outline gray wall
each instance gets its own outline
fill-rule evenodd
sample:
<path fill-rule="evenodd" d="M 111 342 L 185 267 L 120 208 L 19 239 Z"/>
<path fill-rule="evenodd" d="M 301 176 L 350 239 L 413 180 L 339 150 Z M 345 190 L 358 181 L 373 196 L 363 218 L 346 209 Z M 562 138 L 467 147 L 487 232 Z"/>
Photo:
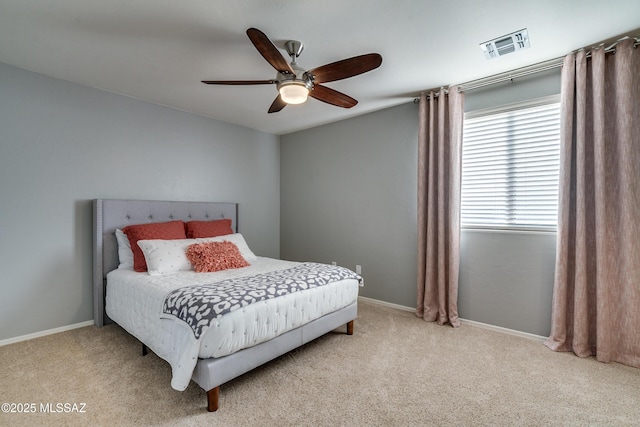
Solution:
<path fill-rule="evenodd" d="M 293 260 L 327 262 L 335 261 L 340 265 L 354 269 L 356 264 L 361 265 L 365 284 L 360 293 L 364 296 L 406 306 L 415 306 L 416 266 L 417 106 L 410 103 L 404 105 L 281 137 L 281 257 Z"/>
<path fill-rule="evenodd" d="M 279 191 L 279 137 L 47 77 L 0 63 L 0 320 L 0 340 L 11 338 L 93 319 L 91 276 L 91 198 L 132 198 L 162 200 L 198 200 L 239 202 L 239 225 L 252 249 L 259 255 L 279 257 L 280 212 Z"/>
<path fill-rule="evenodd" d="M 461 252 L 458 308 L 462 318 L 548 337 L 550 330 L 551 309 L 555 255 L 555 233 L 534 233 L 473 230 L 463 230 L 461 234 Z"/>
<path fill-rule="evenodd" d="M 416 306 L 416 257 L 417 237 L 416 214 L 418 107 L 411 103 L 313 129 L 281 137 L 281 254 L 284 258 L 325 262 L 335 261 L 353 269 L 357 263 L 362 265 L 366 286 L 360 290 L 363 296 L 409 307 Z M 459 311 L 462 318 L 539 335 L 547 335 L 549 331 L 555 248 L 555 234 L 463 231 L 461 238 L 461 262 L 459 292 Z M 467 92 L 465 106 L 467 111 L 560 93 L 559 69 L 526 79 Z"/>

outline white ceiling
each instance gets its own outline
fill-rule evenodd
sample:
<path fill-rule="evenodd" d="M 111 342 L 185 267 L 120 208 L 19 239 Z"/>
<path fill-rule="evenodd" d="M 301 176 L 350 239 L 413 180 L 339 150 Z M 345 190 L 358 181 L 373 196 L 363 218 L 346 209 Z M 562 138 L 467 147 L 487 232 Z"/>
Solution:
<path fill-rule="evenodd" d="M 531 0 L 527 2 L 508 0 L 218 0 L 0 0 L 0 61 L 40 73 L 275 134 L 284 134 L 411 101 L 421 90 L 469 81 L 562 56 L 573 50 L 624 34 L 638 36 L 640 21 L 640 0 Z M 311 99 L 303 105 L 288 106 L 279 113 L 266 114 L 277 93 L 274 85 L 252 86 L 206 86 L 200 80 L 227 79 L 272 79 L 276 72 L 257 52 L 244 32 L 251 26 L 262 30 L 287 57 L 282 45 L 289 39 L 302 40 L 306 47 L 297 62 L 306 69 L 365 53 L 378 52 L 384 57 L 381 67 L 369 73 L 325 85 L 356 98 L 359 102 L 353 109 L 343 109 Z M 490 61 L 485 59 L 478 44 L 523 28 L 528 28 L 532 48 Z"/>

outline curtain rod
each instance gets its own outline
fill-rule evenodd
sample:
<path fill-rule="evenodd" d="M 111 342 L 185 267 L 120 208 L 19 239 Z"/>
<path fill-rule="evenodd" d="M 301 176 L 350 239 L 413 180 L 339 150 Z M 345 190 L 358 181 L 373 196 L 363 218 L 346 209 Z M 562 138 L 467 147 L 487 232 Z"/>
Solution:
<path fill-rule="evenodd" d="M 467 91 L 507 81 L 513 82 L 514 79 L 561 67 L 564 60 L 564 56 L 517 69 L 504 73 L 498 74 L 484 78 L 458 84 L 458 92 Z M 610 52 L 615 53 L 615 48 L 620 41 L 630 38 L 628 35 L 613 43 L 609 46 L 604 48 L 606 53 Z M 640 43 L 640 38 L 633 38 L 634 42 L 633 47 L 636 48 Z M 599 44 L 591 49 L 595 49 L 604 46 L 604 43 Z M 419 103 L 419 98 L 415 98 L 413 103 Z M 591 56 L 590 53 L 586 56 Z"/>
<path fill-rule="evenodd" d="M 459 84 L 458 87 L 458 91 L 466 91 L 475 89 L 507 81 L 513 82 L 515 78 L 519 78 L 549 70 L 561 67 L 563 63 L 564 57 L 562 57 L 525 67 L 510 71 L 510 72 L 499 74 L 485 78 Z"/>
<path fill-rule="evenodd" d="M 622 41 L 631 38 L 628 36 L 626 36 L 622 38 L 613 43 L 609 46 L 605 48 L 605 52 L 615 51 L 615 48 L 618 43 Z M 633 38 L 634 42 L 633 47 L 636 48 L 639 44 L 640 46 L 640 37 L 637 37 Z M 599 44 L 601 45 L 594 47 L 596 48 L 602 46 L 604 46 L 604 43 Z"/>
<path fill-rule="evenodd" d="M 443 93 L 446 94 L 445 95 L 449 93 L 449 89 L 444 87 L 440 87 L 437 92 L 436 92 L 433 94 L 434 98 L 438 98 L 442 92 Z M 420 101 L 420 97 L 416 98 L 414 98 L 413 102 L 414 104 L 418 104 Z M 432 89 L 430 89 L 432 90 L 426 90 L 422 92 L 433 91 L 437 89 Z M 431 98 L 429 97 L 431 96 L 427 96 L 427 99 Z"/>
<path fill-rule="evenodd" d="M 563 62 L 564 57 L 561 57 L 514 70 L 504 73 L 498 74 L 480 79 L 475 80 L 464 83 L 458 84 L 458 91 L 461 92 L 475 89 L 507 81 L 513 82 L 514 79 L 537 73 L 556 68 L 561 67 Z M 414 103 L 419 103 L 421 99 L 417 98 L 414 98 Z M 438 94 L 436 93 L 436 98 Z"/>

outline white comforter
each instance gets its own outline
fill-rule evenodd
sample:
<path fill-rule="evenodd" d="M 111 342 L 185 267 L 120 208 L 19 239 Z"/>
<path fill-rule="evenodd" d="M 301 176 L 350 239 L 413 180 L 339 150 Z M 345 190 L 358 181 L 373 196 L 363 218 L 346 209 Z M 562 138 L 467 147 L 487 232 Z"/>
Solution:
<path fill-rule="evenodd" d="M 226 314 L 213 322 L 200 339 L 196 339 L 190 327 L 182 321 L 162 315 L 164 298 L 172 290 L 187 285 L 212 283 L 231 278 L 248 276 L 293 267 L 299 263 L 259 257 L 250 267 L 213 273 L 198 273 L 191 271 L 159 276 L 154 276 L 125 269 L 114 270 L 107 275 L 106 311 L 109 317 L 150 348 L 160 357 L 170 363 L 173 375 L 171 385 L 175 390 L 184 390 L 188 385 L 198 358 L 221 357 L 266 341 L 324 315 L 348 306 L 357 300 L 358 290 L 358 280 L 346 280 L 256 303 Z"/>

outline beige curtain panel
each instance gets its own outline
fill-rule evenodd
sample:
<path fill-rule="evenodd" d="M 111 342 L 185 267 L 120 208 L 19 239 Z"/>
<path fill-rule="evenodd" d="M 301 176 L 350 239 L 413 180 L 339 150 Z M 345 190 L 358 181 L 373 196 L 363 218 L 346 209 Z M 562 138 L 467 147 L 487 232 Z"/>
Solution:
<path fill-rule="evenodd" d="M 418 177 L 418 274 L 416 315 L 428 321 L 435 321 L 442 325 L 448 323 L 454 327 L 459 326 L 457 305 L 458 291 L 460 224 L 460 200 L 461 166 L 464 94 L 452 87 L 447 95 L 445 89 L 438 92 L 425 92 L 421 94 L 419 118 Z"/>
<path fill-rule="evenodd" d="M 558 235 L 551 335 L 544 344 L 555 351 L 571 351 L 582 357 L 594 355 L 601 362 L 615 361 L 640 368 L 640 49 L 634 48 L 632 39 L 618 42 L 614 53 L 607 53 L 601 48 L 569 54 L 565 59 L 562 72 L 562 125 Z"/>

